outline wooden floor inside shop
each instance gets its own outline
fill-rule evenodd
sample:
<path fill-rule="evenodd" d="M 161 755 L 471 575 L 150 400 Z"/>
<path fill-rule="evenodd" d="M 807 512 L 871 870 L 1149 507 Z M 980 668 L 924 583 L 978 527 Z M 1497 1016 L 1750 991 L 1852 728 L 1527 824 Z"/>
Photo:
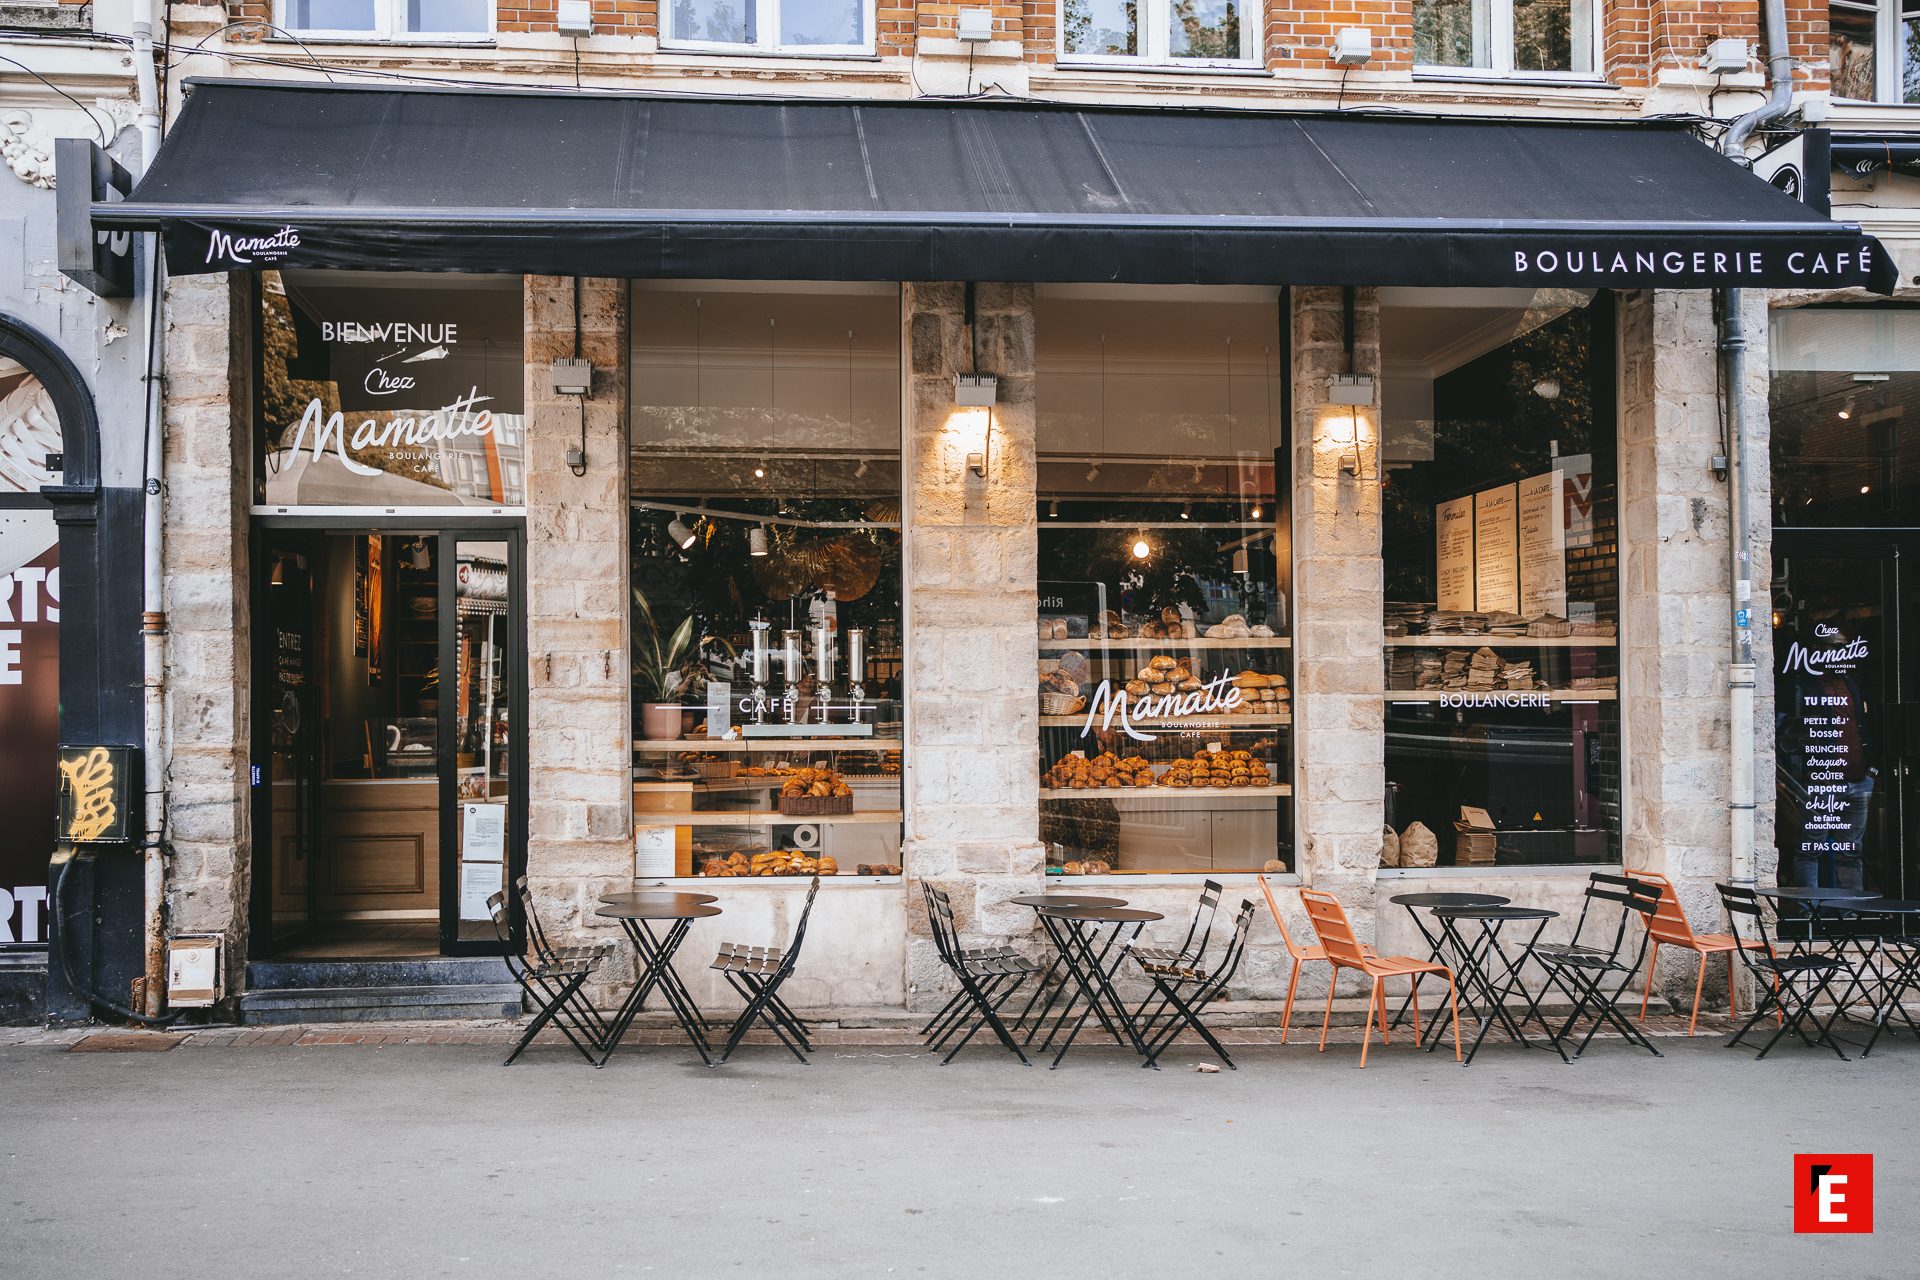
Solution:
<path fill-rule="evenodd" d="M 430 957 L 440 955 L 437 921 L 344 920 L 321 924 L 277 951 L 273 958 L 277 960 L 355 959 L 393 959 Z"/>

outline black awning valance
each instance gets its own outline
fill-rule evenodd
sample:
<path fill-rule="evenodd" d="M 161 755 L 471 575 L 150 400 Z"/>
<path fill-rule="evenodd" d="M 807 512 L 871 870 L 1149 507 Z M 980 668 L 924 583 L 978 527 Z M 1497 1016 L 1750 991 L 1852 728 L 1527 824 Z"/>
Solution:
<path fill-rule="evenodd" d="M 812 101 L 197 81 L 153 168 L 126 201 L 92 206 L 96 226 L 162 228 L 174 273 L 285 266 L 670 277 L 1623 287 L 1892 287 L 1894 264 L 1858 227 L 1829 221 L 1712 151 L 1680 124 L 1523 122 L 1382 115 L 1090 107 L 1020 101 Z"/>

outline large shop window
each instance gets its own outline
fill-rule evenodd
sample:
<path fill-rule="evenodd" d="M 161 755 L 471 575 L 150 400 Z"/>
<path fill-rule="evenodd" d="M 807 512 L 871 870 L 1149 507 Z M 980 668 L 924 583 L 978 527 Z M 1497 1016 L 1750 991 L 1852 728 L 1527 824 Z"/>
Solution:
<path fill-rule="evenodd" d="M 1617 424 L 1614 401 L 1614 322 L 1610 295 L 1382 290 L 1383 385 L 1380 460 L 1383 508 L 1388 815 L 1398 839 L 1388 841 L 1387 863 L 1402 866 L 1560 864 L 1618 861 L 1621 815 L 1618 631 Z"/>
<path fill-rule="evenodd" d="M 494 5 L 487 0 L 281 0 L 280 23 L 285 29 L 311 35 L 373 39 L 431 39 L 482 40 L 491 36 L 494 26 Z"/>
<path fill-rule="evenodd" d="M 636 284 L 633 295 L 632 582 L 636 876 L 899 875 L 902 804 L 901 454 L 899 301 L 896 286 L 779 286 L 676 282 Z"/>
<path fill-rule="evenodd" d="M 1040 830 L 1049 874 L 1293 870 L 1292 743 L 1287 466 L 1280 380 L 1284 369 L 1279 297 L 1273 289 L 1124 290 L 1065 286 L 1042 289 L 1037 300 Z"/>
<path fill-rule="evenodd" d="M 854 54 L 873 51 L 873 0 L 665 0 L 665 47 L 674 48 L 818 54 Z"/>
<path fill-rule="evenodd" d="M 1837 0 L 1829 5 L 1829 62 L 1833 96 L 1845 99 L 1913 104 L 1920 101 L 1920 0 Z"/>
<path fill-rule="evenodd" d="M 1920 309 L 1842 306 L 1776 310 L 1770 325 L 1773 523 L 1792 527 L 1920 525 Z"/>
<path fill-rule="evenodd" d="M 1262 28 L 1258 5 L 1222 0 L 1060 0 L 1059 55 L 1064 63 L 1137 63 L 1193 66 L 1253 64 L 1259 58 L 1258 38 Z"/>
<path fill-rule="evenodd" d="M 1441 72 L 1481 72 L 1506 75 L 1594 75 L 1593 51 L 1597 0 L 1413 0 L 1414 61 L 1417 69 Z"/>
<path fill-rule="evenodd" d="M 357 508 L 382 513 L 464 508 L 493 514 L 525 507 L 522 284 L 518 278 L 289 271 L 260 274 L 257 343 L 255 501 L 273 511 L 302 507 Z"/>

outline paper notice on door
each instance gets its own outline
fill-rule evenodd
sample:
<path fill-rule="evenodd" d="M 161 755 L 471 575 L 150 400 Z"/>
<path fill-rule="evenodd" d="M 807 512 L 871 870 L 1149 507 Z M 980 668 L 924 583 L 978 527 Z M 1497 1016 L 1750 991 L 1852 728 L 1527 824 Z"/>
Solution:
<path fill-rule="evenodd" d="M 710 681 L 707 687 L 706 724 L 709 738 L 720 739 L 725 737 L 730 727 L 732 702 L 731 683 L 724 681 Z"/>
<path fill-rule="evenodd" d="M 498 862 L 503 860 L 505 854 L 507 805 L 498 803 L 469 803 L 462 804 L 462 861 Z"/>
<path fill-rule="evenodd" d="M 1521 613 L 1531 618 L 1546 613 L 1566 617 L 1566 563 L 1563 507 L 1560 500 L 1561 472 L 1554 471 L 1519 482 L 1519 561 Z"/>
<path fill-rule="evenodd" d="M 461 866 L 460 889 L 460 919 L 465 920 L 491 920 L 491 911 L 488 900 L 492 895 L 501 891 L 504 881 L 504 864 L 500 862 L 463 862 Z"/>
<path fill-rule="evenodd" d="M 676 835 L 674 827 L 643 827 L 636 828 L 634 878 L 639 879 L 666 878 L 676 875 L 675 847 Z"/>
<path fill-rule="evenodd" d="M 1475 611 L 1483 613 L 1496 611 L 1517 612 L 1519 608 L 1519 582 L 1517 536 L 1517 485 L 1507 484 L 1479 492 L 1474 498 L 1474 545 Z"/>
<path fill-rule="evenodd" d="M 1437 556 L 1436 569 L 1436 602 L 1438 610 L 1472 612 L 1474 603 L 1473 506 L 1471 497 L 1436 504 L 1435 514 Z"/>

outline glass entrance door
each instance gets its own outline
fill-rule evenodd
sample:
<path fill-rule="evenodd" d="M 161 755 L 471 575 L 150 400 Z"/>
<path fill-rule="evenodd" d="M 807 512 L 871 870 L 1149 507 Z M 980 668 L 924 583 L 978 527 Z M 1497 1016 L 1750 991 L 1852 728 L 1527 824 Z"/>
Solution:
<path fill-rule="evenodd" d="M 525 772 L 517 737 L 525 724 L 519 531 L 308 527 L 263 529 L 256 591 L 255 953 L 256 958 L 370 960 L 498 952 L 502 946 L 486 903 L 523 867 Z"/>
<path fill-rule="evenodd" d="M 1860 888 L 1899 898 L 1920 891 L 1920 874 L 1909 833 L 1920 816 L 1913 797 L 1917 770 L 1914 644 L 1920 636 L 1920 544 L 1885 536 L 1807 535 L 1776 531 L 1773 601 L 1778 875 L 1784 885 Z"/>

